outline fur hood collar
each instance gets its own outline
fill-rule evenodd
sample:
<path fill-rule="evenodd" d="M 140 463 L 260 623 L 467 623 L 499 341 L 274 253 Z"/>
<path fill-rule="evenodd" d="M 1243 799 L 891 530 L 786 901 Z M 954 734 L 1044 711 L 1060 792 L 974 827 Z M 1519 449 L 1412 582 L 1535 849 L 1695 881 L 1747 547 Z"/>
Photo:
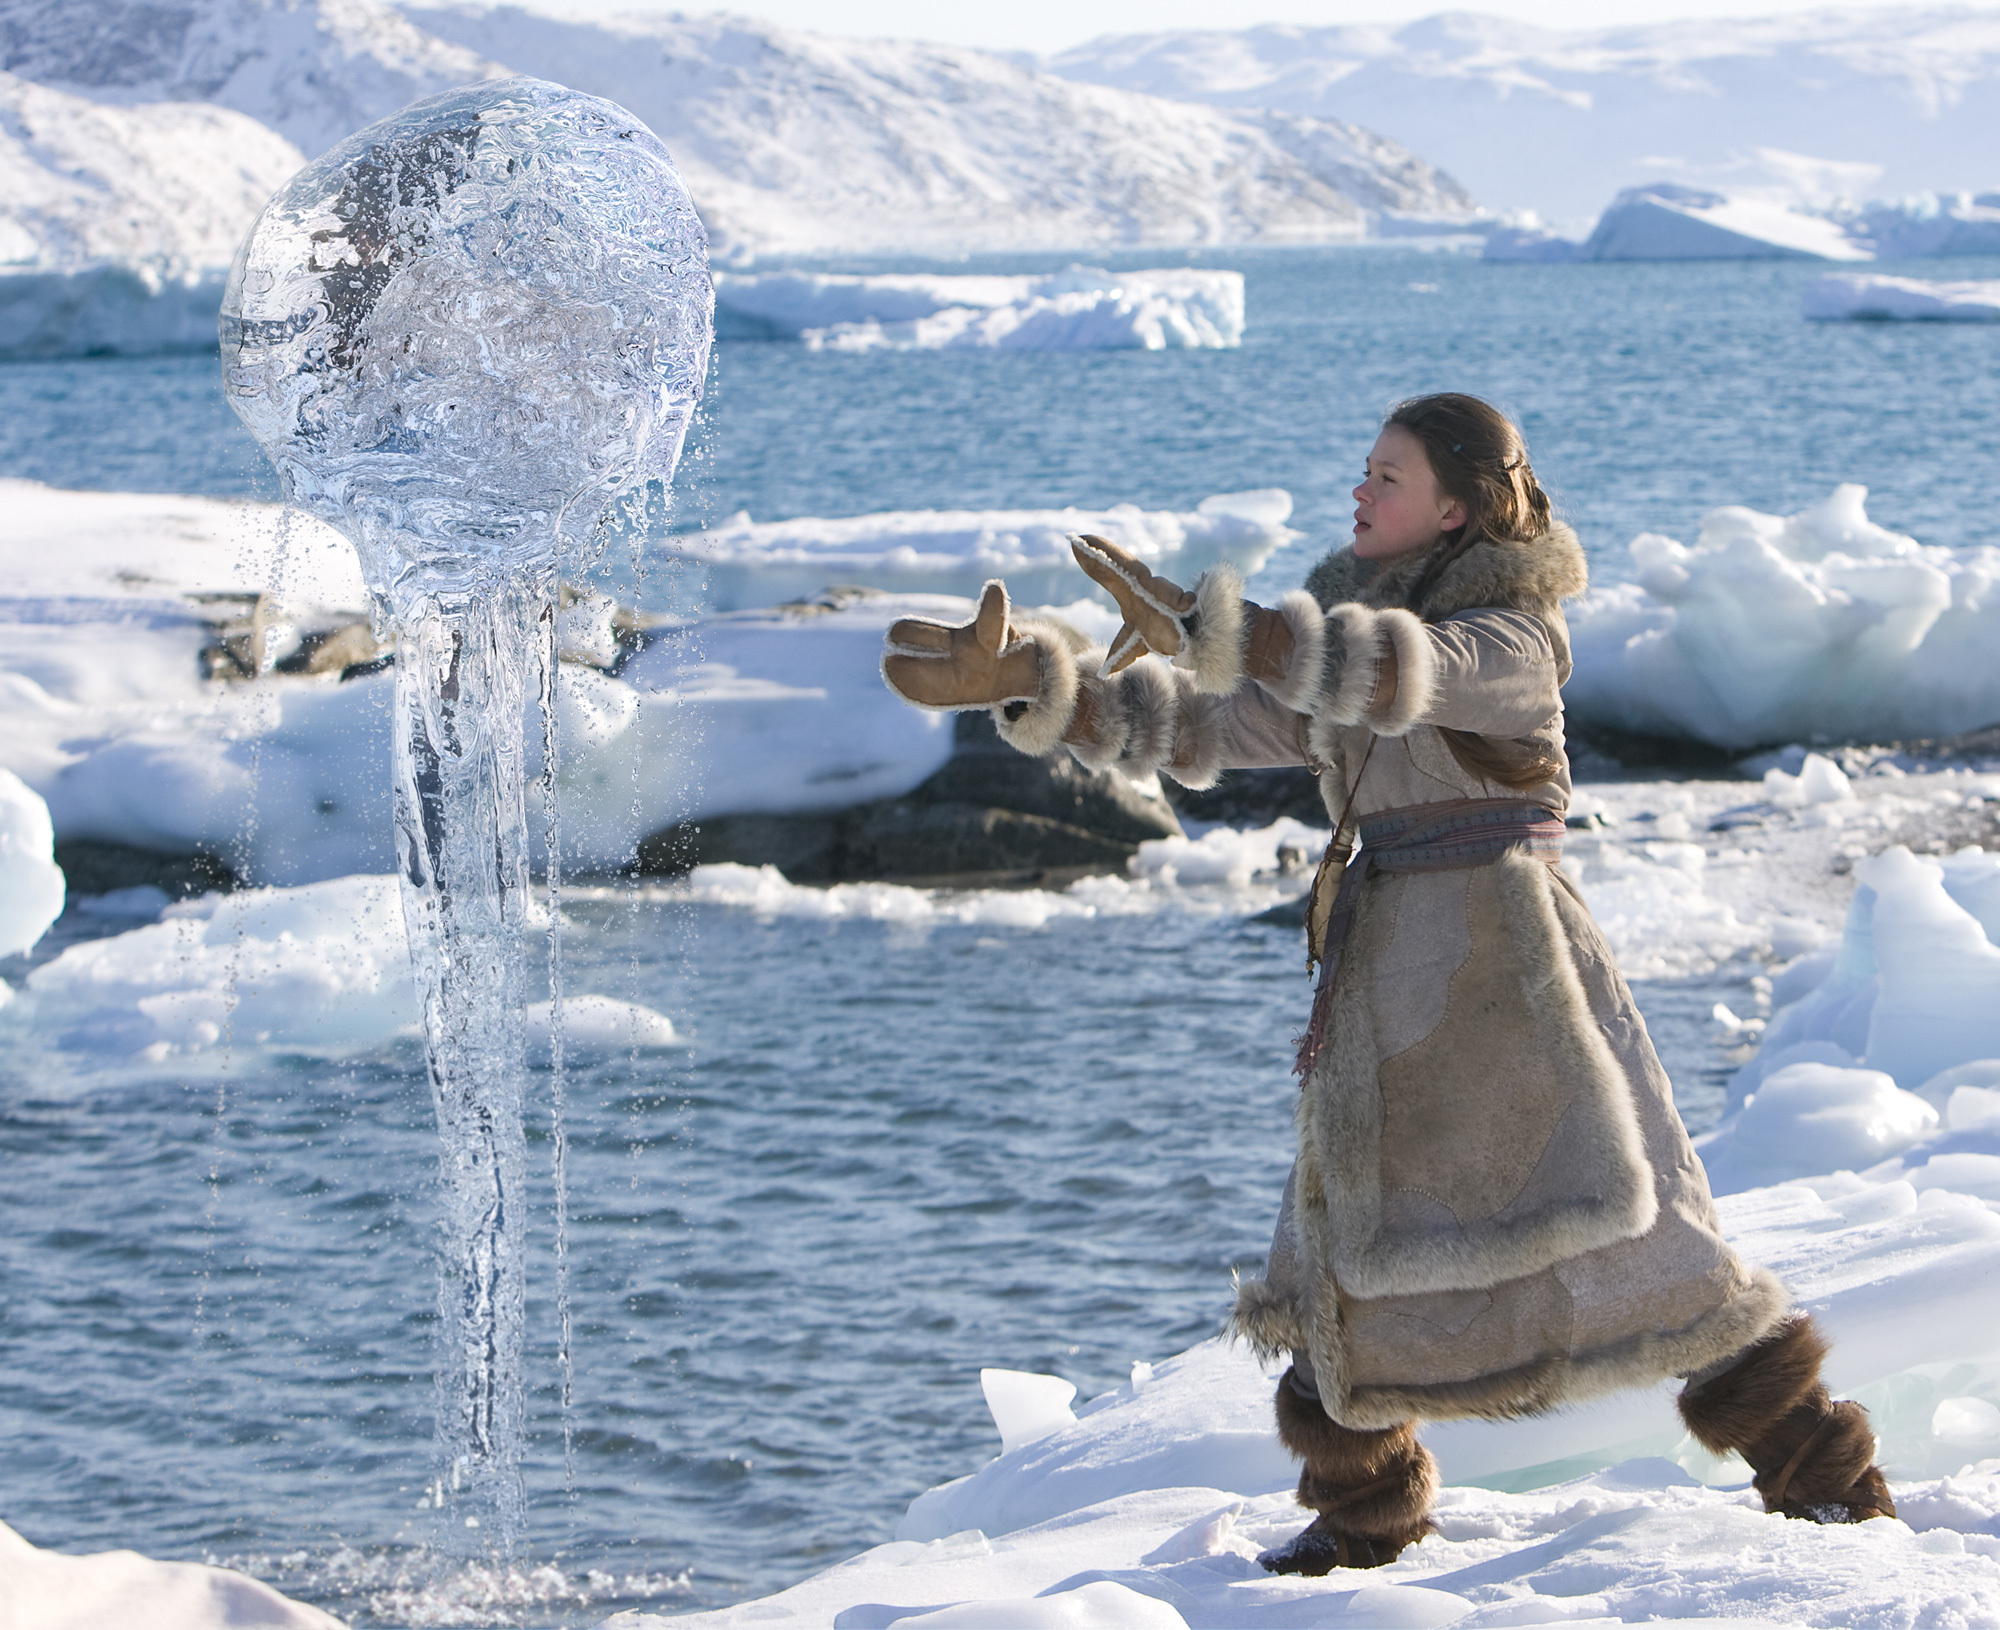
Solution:
<path fill-rule="evenodd" d="M 1584 554 L 1572 528 L 1559 520 L 1532 543 L 1480 540 L 1455 561 L 1426 595 L 1422 605 L 1410 605 L 1408 598 L 1430 557 L 1428 553 L 1381 565 L 1358 558 L 1350 547 L 1333 551 L 1309 574 L 1305 587 L 1324 609 L 1351 600 L 1375 608 L 1403 607 L 1430 621 L 1477 607 L 1500 607 L 1542 614 L 1556 611 L 1560 601 L 1583 594 L 1588 580 Z"/>

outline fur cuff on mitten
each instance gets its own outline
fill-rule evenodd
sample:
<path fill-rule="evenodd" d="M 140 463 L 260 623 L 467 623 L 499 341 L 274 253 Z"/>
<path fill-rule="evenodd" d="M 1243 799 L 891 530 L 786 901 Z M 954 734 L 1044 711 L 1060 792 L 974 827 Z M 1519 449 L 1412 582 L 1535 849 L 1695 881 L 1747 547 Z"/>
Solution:
<path fill-rule="evenodd" d="M 1106 652 L 1094 647 L 1078 656 L 1079 697 L 1087 706 L 1090 722 L 1089 739 L 1080 739 L 1074 730 L 1063 737 L 1077 761 L 1092 771 L 1115 767 L 1132 779 L 1142 780 L 1156 773 L 1172 754 L 1180 706 L 1173 676 L 1158 662 L 1142 660 L 1110 676 L 1100 675 Z M 1079 706 L 1079 717 L 1087 710 Z"/>
<path fill-rule="evenodd" d="M 1310 715 L 1318 711 L 1323 695 L 1328 637 L 1327 618 L 1311 595 L 1300 589 L 1286 593 L 1275 608 L 1254 607 L 1248 639 L 1248 673 L 1279 703 L 1297 713 Z M 1288 636 L 1291 649 L 1284 656 L 1267 655 L 1265 645 L 1274 633 L 1280 649 Z"/>
<path fill-rule="evenodd" d="M 1243 679 L 1247 625 L 1242 579 L 1233 567 L 1223 564 L 1209 569 L 1194 584 L 1195 606 L 1182 623 L 1184 638 L 1181 650 L 1171 658 L 1173 665 L 1189 674 L 1194 691 L 1206 695 L 1226 695 L 1235 690 Z"/>
<path fill-rule="evenodd" d="M 1075 710 L 1078 696 L 1077 664 L 1068 639 L 1060 628 L 1047 622 L 1028 621 L 1014 624 L 1010 630 L 1013 641 L 1032 644 L 1040 660 L 1039 688 L 1033 700 L 1007 702 L 993 706 L 992 713 L 999 736 L 1008 744 L 1031 756 L 1044 756 L 1058 749 Z"/>
<path fill-rule="evenodd" d="M 1325 614 L 1325 643 L 1320 682 L 1321 693 L 1310 734 L 1312 751 L 1326 759 L 1334 730 L 1364 724 L 1382 736 L 1403 736 L 1427 715 L 1435 701 L 1437 684 L 1436 663 L 1424 625 L 1410 612 L 1396 608 L 1377 610 L 1349 601 L 1332 607 Z"/>
<path fill-rule="evenodd" d="M 1175 731 L 1171 756 L 1161 767 L 1163 772 L 1189 791 L 1202 791 L 1215 786 L 1226 768 L 1226 698 L 1195 693 L 1184 696 Z"/>

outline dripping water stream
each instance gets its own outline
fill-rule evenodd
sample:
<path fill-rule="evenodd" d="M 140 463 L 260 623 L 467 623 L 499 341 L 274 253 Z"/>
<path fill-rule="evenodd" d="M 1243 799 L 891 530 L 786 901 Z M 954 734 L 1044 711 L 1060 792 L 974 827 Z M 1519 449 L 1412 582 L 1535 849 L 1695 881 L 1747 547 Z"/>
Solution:
<path fill-rule="evenodd" d="M 540 647 L 551 596 L 543 583 L 485 582 L 413 594 L 393 619 L 398 651 L 394 725 L 395 826 L 403 902 L 441 1147 L 438 1423 L 447 1508 L 502 1553 L 511 1550 L 521 1532 L 526 1164 L 523 1118 L 526 1057 L 521 968 L 531 901 L 523 722 L 528 663 Z"/>

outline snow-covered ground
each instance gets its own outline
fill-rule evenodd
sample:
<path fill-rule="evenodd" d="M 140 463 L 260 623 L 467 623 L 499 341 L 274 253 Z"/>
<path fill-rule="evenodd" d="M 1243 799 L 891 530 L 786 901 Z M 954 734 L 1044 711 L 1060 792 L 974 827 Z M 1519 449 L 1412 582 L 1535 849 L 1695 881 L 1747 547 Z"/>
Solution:
<path fill-rule="evenodd" d="M 1813 320 L 2000 321 L 2000 280 L 1951 281 L 1864 274 L 1831 274 L 1811 286 L 1802 297 L 1803 315 Z"/>
<path fill-rule="evenodd" d="M 1993 723 L 2000 711 L 2000 548 L 1933 549 L 1868 521 L 1863 487 L 1844 484 L 1818 505 L 1785 518 L 1730 505 L 1704 515 L 1693 547 L 1651 532 L 1631 542 L 1638 580 L 1594 590 L 1570 612 L 1577 671 L 1564 697 L 1571 717 L 1643 733 L 1689 737 L 1735 748 L 1785 741 L 1889 741 L 1952 735 Z"/>
<path fill-rule="evenodd" d="M 1814 209 L 1853 199 L 1994 186 L 1989 157 L 2000 145 L 2000 17 L 1950 4 L 1819 9 L 1778 16 L 1691 19 L 1634 26 L 1608 13 L 1602 27 L 1563 31 L 1461 9 L 1398 25 L 1282 26 L 1109 35 L 1047 60 L 1051 70 L 1089 82 L 1234 108 L 1269 108 L 1356 121 L 1402 141 L 1452 173 L 1492 210 L 1533 210 L 1577 231 L 1620 189 L 1665 180 Z"/>
<path fill-rule="evenodd" d="M 326 526 L 274 506 L 191 498 L 63 492 L 25 482 L 0 482 L 16 564 L 0 598 L 0 697 L 11 718 L 0 761 L 48 800 L 58 840 L 108 840 L 168 854 L 216 853 L 258 882 L 292 884 L 388 868 L 388 673 L 334 665 L 319 673 L 269 673 L 255 682 L 204 677 L 202 655 L 229 643 L 267 669 L 298 654 L 307 638 L 355 625 L 367 602 L 350 547 Z M 1067 532 L 1099 531 L 1188 580 L 1219 560 L 1253 573 L 1289 536 L 1287 495 L 1266 491 L 1214 497 L 1187 513 L 1136 509 L 890 514 L 834 521 L 732 522 L 679 543 L 710 575 L 710 603 L 731 609 L 690 622 L 664 621 L 616 677 L 584 662 L 565 662 L 561 689 L 564 825 L 573 865 L 625 865 L 641 836 L 704 813 L 833 808 L 910 791 L 951 755 L 950 719 L 906 707 L 879 683 L 881 632 L 901 614 L 961 620 L 985 577 L 1006 574 L 1025 612 L 1045 592 L 1057 613 L 1102 639 L 1116 627 L 1069 559 Z M 602 666 L 618 655 L 606 628 L 577 629 L 568 642 Z M 884 586 L 806 602 L 832 583 Z"/>
<path fill-rule="evenodd" d="M 1076 264 L 1063 272 L 1040 276 L 901 274 L 852 275 L 800 272 L 719 275 L 715 283 L 720 337 L 798 339 L 811 348 L 847 351 L 957 349 L 1069 350 L 1084 349 L 1208 349 L 1240 346 L 1244 323 L 1244 279 L 1238 272 L 1196 269 L 1154 269 L 1115 273 Z"/>

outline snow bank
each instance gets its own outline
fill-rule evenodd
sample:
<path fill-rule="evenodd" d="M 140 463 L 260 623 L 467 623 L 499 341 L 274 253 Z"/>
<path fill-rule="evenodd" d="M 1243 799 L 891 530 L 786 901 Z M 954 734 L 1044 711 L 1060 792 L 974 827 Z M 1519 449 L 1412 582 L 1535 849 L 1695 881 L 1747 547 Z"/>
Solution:
<path fill-rule="evenodd" d="M 2000 705 L 2000 549 L 1932 549 L 1868 521 L 1863 486 L 1841 485 L 1822 503 L 1787 518 L 1730 505 L 1707 514 L 1692 548 L 1658 534 L 1643 534 L 1630 544 L 1638 581 L 1591 591 L 1570 613 L 1577 671 L 1564 696 L 1572 718 L 1650 734 L 1690 737 L 1736 748 L 1793 740 L 1882 741 L 1952 735 L 1995 721 Z"/>
<path fill-rule="evenodd" d="M 706 603 L 724 612 L 803 599 L 835 585 L 857 585 L 890 592 L 976 596 L 987 578 L 1004 577 L 1016 604 L 1062 603 L 1090 590 L 1075 566 L 1067 537 L 1076 532 L 1097 532 L 1137 554 L 1156 570 L 1188 584 L 1210 566 L 1228 562 L 1248 578 L 1297 533 L 1285 525 L 1293 509 L 1289 494 L 1278 488 L 1206 497 L 1193 512 L 1144 511 L 1129 503 L 1098 510 L 886 512 L 841 519 L 806 518 L 756 524 L 745 514 L 702 532 L 672 539 L 675 553 L 704 567 Z"/>
<path fill-rule="evenodd" d="M 1938 281 L 1880 275 L 1832 274 L 1817 281 L 1802 296 L 1803 315 L 1814 320 L 2000 321 L 2000 281 Z"/>
<path fill-rule="evenodd" d="M 0 359 L 213 347 L 222 285 L 237 242 L 268 196 L 304 162 L 297 147 L 253 119 L 219 107 L 174 103 L 114 108 L 0 72 Z"/>
<path fill-rule="evenodd" d="M 323 1611 L 288 1599 L 256 1580 L 228 1569 L 191 1563 L 153 1561 L 128 1550 L 72 1556 L 34 1546 L 0 1522 L 0 1619 L 20 1630 L 90 1630 L 119 1625 L 144 1625 L 147 1630 L 210 1630 L 223 1625 L 244 1630 L 343 1630 L 340 1622 Z"/>
<path fill-rule="evenodd" d="M 1615 1623 L 1654 1619 L 1707 1624 L 1853 1627 L 2000 1623 L 2000 1459 L 2000 1375 L 2000 1332 L 1987 1311 L 2000 1284 L 2000 1215 L 1974 1198 L 1866 1183 L 1830 1202 L 1800 1187 L 1761 1190 L 1722 1202 L 1726 1226 L 1747 1257 L 1776 1267 L 1835 1337 L 1830 1383 L 1870 1403 L 1904 1519 L 1831 1529 L 1764 1515 L 1739 1462 L 1712 1462 L 1683 1435 L 1667 1384 L 1529 1422 L 1459 1422 L 1425 1429 L 1447 1481 L 1436 1511 L 1440 1531 L 1382 1570 L 1315 1579 L 1273 1579 L 1254 1560 L 1306 1524 L 1292 1493 L 1297 1468 L 1275 1439 L 1270 1412 L 1271 1377 L 1245 1351 L 1214 1340 L 1159 1364 L 1135 1364 L 1130 1383 L 1076 1408 L 1076 1419 L 1012 1444 L 981 1470 L 918 1496 L 891 1541 L 765 1600 L 687 1619 L 689 1625 L 1134 1624 L 1482 1627 L 1557 1622 Z M 634 1613 L 613 1622 L 629 1627 L 670 1622 Z"/>
<path fill-rule="evenodd" d="M 1667 183 L 1622 190 L 1602 215 L 1580 251 L 1579 259 L 1602 261 L 1767 258 L 1870 259 L 1869 251 L 1853 243 L 1838 223 L 1777 204 Z"/>
<path fill-rule="evenodd" d="M 141 495 L 62 493 L 27 482 L 0 482 L 15 547 L 8 584 L 0 587 L 0 697 L 11 718 L 0 760 L 48 802 L 58 840 L 107 840 L 167 854 L 218 853 L 255 883 L 294 884 L 389 868 L 388 707 L 393 675 L 272 674 L 254 683 L 204 681 L 199 656 L 233 626 L 241 639 L 261 625 L 271 655 L 360 612 L 366 600 L 351 548 L 326 526 L 273 506 Z M 713 601 L 755 605 L 815 594 L 832 582 L 878 581 L 957 589 L 961 594 L 848 592 L 779 610 L 731 611 L 655 628 L 651 644 L 613 675 L 565 662 L 561 692 L 564 826 L 570 864 L 585 869 L 626 865 L 641 837 L 699 815 L 835 808 L 908 792 L 941 767 L 953 751 L 949 718 L 907 707 L 880 683 L 881 634 L 900 615 L 963 621 L 985 576 L 1004 572 L 1029 611 L 1038 586 L 1059 590 L 1057 613 L 1102 638 L 1113 629 L 1108 603 L 1074 599 L 1089 587 L 1068 556 L 1067 531 L 1100 529 L 1166 570 L 1190 578 L 1221 559 L 1250 572 L 1287 538 L 1288 496 L 1268 491 L 1211 498 L 1189 513 L 1107 510 L 894 515 L 756 526 L 743 519 L 680 543 L 710 574 Z"/>
<path fill-rule="evenodd" d="M 10 771 L 0 770 L 0 956 L 10 956 L 29 951 L 61 913 L 65 899 L 65 878 L 53 859 L 53 827 L 46 803 Z"/>
<path fill-rule="evenodd" d="M 717 276 L 717 312 L 720 337 L 797 338 L 814 350 L 1016 349 L 1021 350 L 1234 348 L 1241 343 L 1244 321 L 1244 279 L 1239 272 L 1192 269 L 1141 270 L 1115 274 L 1081 265 L 1047 276 L 843 275 L 801 272 Z"/>

